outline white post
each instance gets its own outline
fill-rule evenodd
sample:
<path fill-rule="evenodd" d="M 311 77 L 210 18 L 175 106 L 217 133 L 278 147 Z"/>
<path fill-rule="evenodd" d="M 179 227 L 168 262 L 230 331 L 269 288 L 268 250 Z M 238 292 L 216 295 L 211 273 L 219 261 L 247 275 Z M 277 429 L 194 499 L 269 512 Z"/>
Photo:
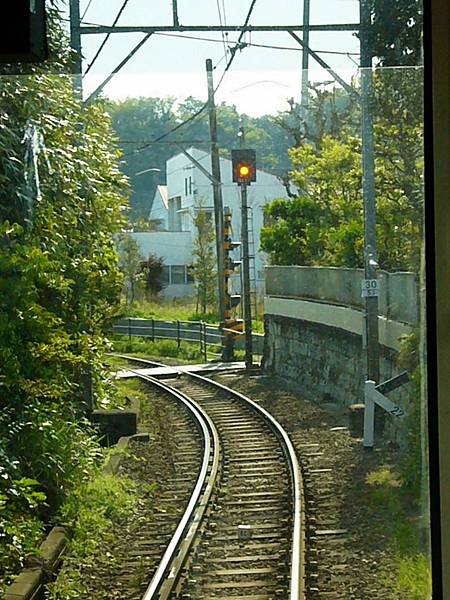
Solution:
<path fill-rule="evenodd" d="M 369 380 L 364 383 L 364 402 L 365 406 L 364 411 L 364 423 L 363 446 L 369 448 L 373 448 L 374 444 L 374 412 L 375 404 L 373 400 L 376 382 Z"/>

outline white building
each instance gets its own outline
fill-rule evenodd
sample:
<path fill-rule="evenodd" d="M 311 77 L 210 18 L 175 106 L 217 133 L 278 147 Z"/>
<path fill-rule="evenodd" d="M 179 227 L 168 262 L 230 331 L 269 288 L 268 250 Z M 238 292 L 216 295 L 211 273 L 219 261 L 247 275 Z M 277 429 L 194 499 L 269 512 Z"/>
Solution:
<path fill-rule="evenodd" d="M 168 195 L 167 186 L 161 185 L 157 185 L 157 186 L 152 204 L 151 215 L 148 219 L 154 222 L 158 230 L 167 231 L 168 229 Z"/>
<path fill-rule="evenodd" d="M 167 160 L 167 186 L 158 186 L 152 208 L 148 218 L 152 221 L 158 220 L 160 231 L 134 234 L 141 247 L 143 254 L 152 253 L 163 257 L 170 273 L 173 266 L 179 267 L 183 264 L 187 266 L 192 264 L 192 244 L 196 235 L 193 217 L 198 206 L 214 215 L 212 184 L 206 175 L 182 152 Z M 263 206 L 275 198 L 286 197 L 286 190 L 280 181 L 274 176 L 258 169 L 255 181 L 248 188 L 250 254 L 255 256 L 252 278 L 258 288 L 262 288 L 264 280 L 265 253 L 260 250 L 260 232 L 263 225 Z M 232 181 L 232 165 L 231 160 L 220 158 L 223 204 L 232 210 L 233 239 L 237 241 L 241 240 L 241 203 L 239 186 Z M 191 147 L 187 152 L 203 167 L 211 173 L 210 153 Z M 178 286 L 176 291 L 169 286 L 164 293 L 170 297 L 193 294 L 192 286 L 186 275 L 186 287 L 184 295 Z M 162 229 L 167 229 L 166 238 L 163 233 Z M 168 246 L 169 242 L 173 247 L 172 251 Z"/>

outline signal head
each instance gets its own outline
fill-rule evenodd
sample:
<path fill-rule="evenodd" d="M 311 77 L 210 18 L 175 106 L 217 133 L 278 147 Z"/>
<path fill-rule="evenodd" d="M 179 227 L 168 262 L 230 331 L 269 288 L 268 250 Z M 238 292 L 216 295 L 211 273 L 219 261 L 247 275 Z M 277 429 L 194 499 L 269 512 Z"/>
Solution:
<path fill-rule="evenodd" d="M 256 154 L 254 150 L 246 149 L 241 149 L 237 150 L 232 150 L 232 159 L 233 181 L 240 185 L 244 183 L 248 185 L 252 182 L 256 181 Z"/>

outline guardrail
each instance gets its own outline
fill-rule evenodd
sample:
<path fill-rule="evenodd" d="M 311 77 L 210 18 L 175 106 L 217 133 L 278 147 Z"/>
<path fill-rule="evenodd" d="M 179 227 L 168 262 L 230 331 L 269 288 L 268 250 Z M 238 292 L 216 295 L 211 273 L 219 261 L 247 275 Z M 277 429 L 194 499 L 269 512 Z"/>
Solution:
<path fill-rule="evenodd" d="M 175 340 L 179 348 L 182 341 L 198 344 L 205 361 L 211 358 L 219 358 L 221 354 L 220 349 L 223 333 L 219 325 L 211 325 L 201 321 L 171 321 L 155 319 L 125 318 L 115 323 L 112 328 L 115 334 L 128 336 L 130 340 L 134 337 L 148 338 L 152 341 L 163 339 Z M 257 356 L 263 356 L 264 334 L 252 333 L 253 349 L 253 354 Z M 244 333 L 235 332 L 238 337 L 235 341 L 234 346 L 235 350 L 245 350 Z"/>

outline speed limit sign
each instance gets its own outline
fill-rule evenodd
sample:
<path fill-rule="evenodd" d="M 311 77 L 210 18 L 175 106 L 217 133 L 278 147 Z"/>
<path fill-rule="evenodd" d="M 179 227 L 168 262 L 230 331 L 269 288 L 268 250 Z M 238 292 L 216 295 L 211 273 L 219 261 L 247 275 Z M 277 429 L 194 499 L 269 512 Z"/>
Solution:
<path fill-rule="evenodd" d="M 361 283 L 361 297 L 378 297 L 380 288 L 379 287 L 379 279 L 363 279 Z"/>

